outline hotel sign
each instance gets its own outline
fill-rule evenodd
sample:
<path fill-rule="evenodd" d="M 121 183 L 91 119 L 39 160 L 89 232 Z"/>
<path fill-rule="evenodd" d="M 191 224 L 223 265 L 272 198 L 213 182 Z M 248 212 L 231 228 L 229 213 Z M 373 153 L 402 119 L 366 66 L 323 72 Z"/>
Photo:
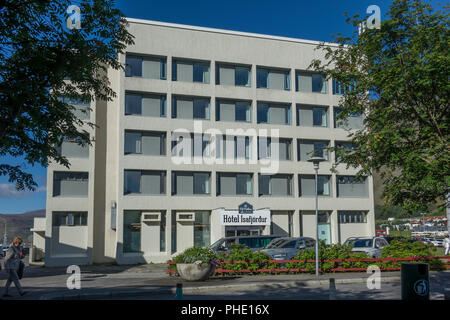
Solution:
<path fill-rule="evenodd" d="M 228 211 L 224 210 L 221 214 L 221 224 L 225 226 L 265 226 L 271 224 L 271 217 L 270 210 L 264 209 L 266 210 L 253 210 L 251 214 L 245 213 L 240 213 L 238 209 L 238 211 Z"/>
<path fill-rule="evenodd" d="M 239 205 L 238 209 L 238 213 L 243 214 L 253 214 L 253 206 L 247 202 L 245 202 L 240 205 Z"/>

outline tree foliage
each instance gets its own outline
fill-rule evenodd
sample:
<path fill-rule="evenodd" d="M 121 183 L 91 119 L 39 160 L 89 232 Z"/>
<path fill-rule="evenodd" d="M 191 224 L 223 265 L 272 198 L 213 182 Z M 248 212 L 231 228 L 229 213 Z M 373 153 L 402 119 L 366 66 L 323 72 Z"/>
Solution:
<path fill-rule="evenodd" d="M 450 70 L 449 43 L 450 36 L 448 6 L 438 10 L 420 0 L 394 0 L 385 18 L 382 19 L 380 29 L 368 29 L 359 36 L 356 31 L 351 37 L 337 36 L 338 47 L 327 47 L 322 45 L 318 48 L 325 51 L 325 61 L 314 60 L 310 67 L 338 81 L 346 89 L 340 101 L 342 111 L 336 118 L 344 121 L 350 114 L 359 113 L 364 115 L 364 129 L 350 132 L 351 143 L 357 147 L 351 150 L 344 148 L 333 148 L 340 157 L 340 163 L 346 163 L 348 167 L 360 168 L 359 175 L 371 174 L 375 171 L 380 171 L 384 186 L 384 197 L 387 204 L 401 206 L 409 211 L 426 210 L 429 205 L 437 202 L 443 204 L 449 183 L 450 164 L 449 125 L 450 108 L 449 103 L 450 84 L 449 79 Z M 365 19 L 355 16 L 346 20 L 356 28 Z"/>
<path fill-rule="evenodd" d="M 110 87 L 106 72 L 108 68 L 119 69 L 124 67 L 117 61 L 117 55 L 123 52 L 126 46 L 133 43 L 133 37 L 126 29 L 127 23 L 120 11 L 114 8 L 114 2 L 106 0 L 83 0 L 76 3 L 81 8 L 81 29 L 68 29 L 66 25 L 67 15 L 66 10 L 72 3 L 68 0 L 0 0 L 0 156 L 23 157 L 30 165 L 39 164 L 46 167 L 50 161 L 69 167 L 69 161 L 59 154 L 56 147 L 61 144 L 64 138 L 77 139 L 81 145 L 91 144 L 88 132 L 82 127 L 87 125 L 94 126 L 94 123 L 84 122 L 75 117 L 73 112 L 74 108 L 61 98 L 81 99 L 89 102 L 95 100 L 110 100 L 116 95 Z M 10 182 L 15 182 L 18 189 L 35 189 L 36 185 L 31 174 L 27 173 L 20 165 L 0 164 L 0 175 L 7 175 Z"/>

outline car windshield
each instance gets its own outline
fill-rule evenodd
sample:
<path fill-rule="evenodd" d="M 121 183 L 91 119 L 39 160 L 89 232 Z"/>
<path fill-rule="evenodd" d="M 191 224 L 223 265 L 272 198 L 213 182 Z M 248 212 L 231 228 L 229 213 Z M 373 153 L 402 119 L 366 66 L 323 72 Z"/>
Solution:
<path fill-rule="evenodd" d="M 351 240 L 347 240 L 345 244 L 349 246 L 353 246 L 355 242 L 356 240 L 357 242 L 357 239 L 353 239 Z"/>
<path fill-rule="evenodd" d="M 289 241 L 290 240 L 282 239 L 278 239 L 271 241 L 266 247 L 266 249 L 278 248 L 283 244 Z"/>
<path fill-rule="evenodd" d="M 225 241 L 222 239 L 220 239 L 218 240 L 211 245 L 210 244 L 210 248 L 214 248 L 213 249 L 218 247 Z"/>
<path fill-rule="evenodd" d="M 365 239 L 363 240 L 356 240 L 353 245 L 353 247 L 358 248 L 365 248 L 372 247 L 373 240 L 371 239 Z"/>
<path fill-rule="evenodd" d="M 296 244 L 296 240 L 294 240 L 286 242 L 279 246 L 279 248 L 295 248 Z"/>

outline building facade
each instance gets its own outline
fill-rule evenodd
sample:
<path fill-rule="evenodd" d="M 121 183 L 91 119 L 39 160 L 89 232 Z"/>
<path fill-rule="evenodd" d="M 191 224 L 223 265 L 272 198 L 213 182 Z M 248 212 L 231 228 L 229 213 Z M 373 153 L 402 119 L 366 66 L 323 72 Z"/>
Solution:
<path fill-rule="evenodd" d="M 355 180 L 356 170 L 339 165 L 337 174 L 330 171 L 336 154 L 325 151 L 327 147 L 347 143 L 349 130 L 362 128 L 362 116 L 356 115 L 343 124 L 336 121 L 341 90 L 333 81 L 308 70 L 311 60 L 324 58 L 319 50 L 314 51 L 319 42 L 133 19 L 128 19 L 130 32 L 135 36 L 135 42 L 119 59 L 126 67 L 125 71 L 109 70 L 108 77 L 117 96 L 113 101 L 98 101 L 89 106 L 77 101 L 70 101 L 76 106 L 79 117 L 96 124 L 96 128 L 86 127 L 94 142 L 90 147 L 81 147 L 74 141 L 65 141 L 59 151 L 71 161 L 70 169 L 50 163 L 47 179 L 47 208 L 45 225 L 35 229 L 45 236 L 45 249 L 45 264 L 51 266 L 116 261 L 120 264 L 147 262 L 165 262 L 173 255 L 195 245 L 206 246 L 225 236 L 238 235 L 272 234 L 315 237 L 315 185 L 313 165 L 306 161 L 314 154 L 324 157 L 319 170 L 319 237 L 329 243 L 341 243 L 351 236 L 374 236 L 373 177 Z M 224 214 L 237 214 L 238 206 L 246 202 L 268 218 L 263 224 L 251 219 L 241 224 L 224 219 Z"/>

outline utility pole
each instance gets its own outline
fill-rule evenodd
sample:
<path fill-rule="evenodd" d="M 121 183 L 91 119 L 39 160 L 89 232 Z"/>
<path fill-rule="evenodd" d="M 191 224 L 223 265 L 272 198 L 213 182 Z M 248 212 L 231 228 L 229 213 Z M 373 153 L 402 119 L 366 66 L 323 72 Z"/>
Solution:
<path fill-rule="evenodd" d="M 3 246 L 6 246 L 7 244 L 7 223 L 5 218 L 2 218 L 2 219 L 4 222 L 4 233 L 3 242 Z"/>
<path fill-rule="evenodd" d="M 446 207 L 447 225 L 447 229 L 449 236 L 450 234 L 450 187 L 447 187 Z"/>

